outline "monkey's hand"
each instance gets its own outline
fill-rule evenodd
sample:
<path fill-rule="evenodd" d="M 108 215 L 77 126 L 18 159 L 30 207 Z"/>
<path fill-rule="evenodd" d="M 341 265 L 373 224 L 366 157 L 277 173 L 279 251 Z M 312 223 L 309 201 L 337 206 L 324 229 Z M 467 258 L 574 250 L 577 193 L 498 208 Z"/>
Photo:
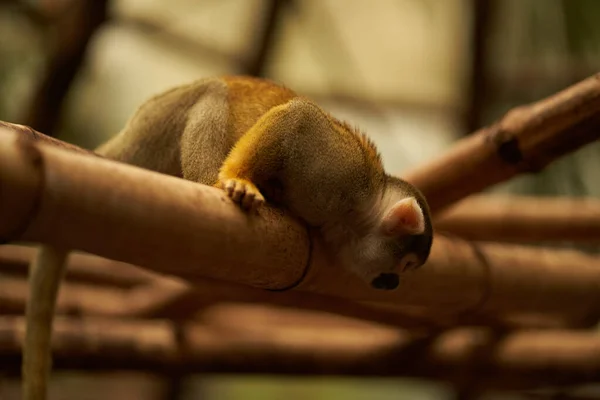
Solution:
<path fill-rule="evenodd" d="M 227 194 L 232 200 L 240 205 L 242 209 L 250 211 L 256 211 L 265 201 L 263 196 L 255 185 L 251 182 L 247 180 L 238 178 L 231 178 L 225 177 L 222 173 L 219 177 L 219 184 L 222 189 L 224 189 Z"/>

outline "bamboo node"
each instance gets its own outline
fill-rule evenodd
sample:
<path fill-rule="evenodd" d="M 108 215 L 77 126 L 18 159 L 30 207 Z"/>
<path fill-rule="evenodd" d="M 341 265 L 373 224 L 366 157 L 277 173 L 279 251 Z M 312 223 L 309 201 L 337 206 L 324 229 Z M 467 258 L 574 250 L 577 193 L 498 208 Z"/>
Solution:
<path fill-rule="evenodd" d="M 307 255 L 306 261 L 301 273 L 297 279 L 290 284 L 280 288 L 266 288 L 267 291 L 276 292 L 283 292 L 288 291 L 294 289 L 303 284 L 311 268 L 311 262 L 313 250 L 314 246 L 313 245 L 314 237 L 310 237 L 307 242 L 308 244 Z"/>
<path fill-rule="evenodd" d="M 517 166 L 520 171 L 531 173 L 537 173 L 543 170 L 543 166 L 533 163 L 524 156 L 520 146 L 518 136 L 510 129 L 505 128 L 503 122 L 507 117 L 505 116 L 502 120 L 492 125 L 489 129 L 485 131 L 485 140 L 496 148 L 496 153 L 503 162 Z"/>
<path fill-rule="evenodd" d="M 19 224 L 13 227 L 13 229 L 0 236 L 0 245 L 9 243 L 16 240 L 19 240 L 26 231 L 37 216 L 39 207 L 41 203 L 41 199 L 45 184 L 44 180 L 43 165 L 43 157 L 35 143 L 28 136 L 20 134 L 16 136 L 15 140 L 17 151 L 23 152 L 24 158 L 31 168 L 38 175 L 39 185 L 37 185 L 29 210 Z M 20 125 L 18 125 L 20 133 L 26 132 L 28 127 Z M 0 121 L 0 128 L 11 126 L 7 124 Z M 28 130 L 36 136 L 33 130 Z"/>
<path fill-rule="evenodd" d="M 41 153 L 35 143 L 29 137 L 19 134 L 21 135 L 17 135 L 15 140 L 17 145 L 17 149 L 23 153 L 29 163 L 35 168 L 37 172 L 41 173 L 42 171 L 43 157 Z M 35 133 L 32 134 L 36 137 Z"/>

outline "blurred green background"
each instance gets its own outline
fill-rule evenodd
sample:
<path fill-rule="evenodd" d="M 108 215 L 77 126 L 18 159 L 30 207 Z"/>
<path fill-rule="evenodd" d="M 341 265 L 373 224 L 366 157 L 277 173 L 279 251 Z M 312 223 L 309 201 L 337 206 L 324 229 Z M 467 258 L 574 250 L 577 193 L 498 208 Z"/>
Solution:
<path fill-rule="evenodd" d="M 43 132 L 90 149 L 117 132 L 140 103 L 148 97 L 174 85 L 211 75 L 242 73 L 264 76 L 281 82 L 314 99 L 333 114 L 362 127 L 379 144 L 387 169 L 397 173 L 440 154 L 459 138 L 497 118 L 512 106 L 540 99 L 600 70 L 600 1 L 594 0 L 127 0 L 0 0 L 0 120 L 30 125 Z M 464 398 L 451 387 L 426 381 L 381 379 L 201 376 L 178 379 L 127 373 L 87 374 L 59 372 L 52 386 L 52 399 L 332 399 L 441 399 Z M 521 177 L 492 190 L 538 195 L 579 195 L 600 196 L 600 144 L 596 143 L 560 160 L 538 175 Z M 17 381 L 7 376 L 0 379 L 0 400 L 19 398 Z M 537 398 L 533 394 L 486 394 L 489 399 Z"/>

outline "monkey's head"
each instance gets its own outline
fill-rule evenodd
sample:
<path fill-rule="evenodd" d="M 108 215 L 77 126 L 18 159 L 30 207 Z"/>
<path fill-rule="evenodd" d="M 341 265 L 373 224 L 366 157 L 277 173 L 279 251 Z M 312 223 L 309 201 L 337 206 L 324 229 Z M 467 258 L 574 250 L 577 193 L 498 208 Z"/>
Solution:
<path fill-rule="evenodd" d="M 395 177 L 387 176 L 386 188 L 381 200 L 376 206 L 368 227 L 340 250 L 341 261 L 357 274 L 364 279 L 374 288 L 382 290 L 394 290 L 399 284 L 399 274 L 404 271 L 417 268 L 425 263 L 429 255 L 432 243 L 432 229 L 428 206 L 422 194 L 411 185 Z"/>

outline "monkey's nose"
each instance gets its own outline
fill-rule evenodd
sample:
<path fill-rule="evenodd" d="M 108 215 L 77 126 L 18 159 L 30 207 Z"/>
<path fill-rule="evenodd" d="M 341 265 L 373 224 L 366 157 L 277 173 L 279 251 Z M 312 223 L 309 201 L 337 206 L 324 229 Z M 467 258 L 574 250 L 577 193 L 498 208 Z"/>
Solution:
<path fill-rule="evenodd" d="M 371 286 L 376 289 L 385 290 L 392 290 L 397 288 L 399 284 L 399 278 L 398 274 L 392 273 L 382 273 L 371 282 Z"/>

